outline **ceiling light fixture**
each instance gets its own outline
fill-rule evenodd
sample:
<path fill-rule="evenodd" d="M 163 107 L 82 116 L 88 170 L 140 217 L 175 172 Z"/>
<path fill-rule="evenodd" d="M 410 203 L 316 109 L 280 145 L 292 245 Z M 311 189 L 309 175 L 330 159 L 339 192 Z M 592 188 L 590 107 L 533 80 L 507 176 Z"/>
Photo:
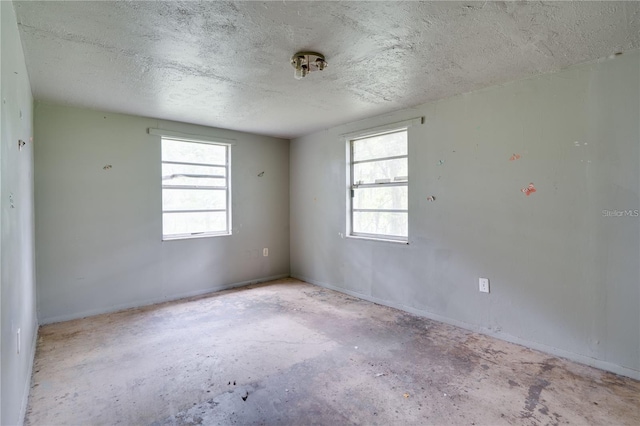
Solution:
<path fill-rule="evenodd" d="M 298 52 L 291 57 L 291 65 L 295 68 L 294 77 L 299 80 L 307 76 L 311 71 L 323 71 L 328 65 L 323 55 L 315 52 Z"/>

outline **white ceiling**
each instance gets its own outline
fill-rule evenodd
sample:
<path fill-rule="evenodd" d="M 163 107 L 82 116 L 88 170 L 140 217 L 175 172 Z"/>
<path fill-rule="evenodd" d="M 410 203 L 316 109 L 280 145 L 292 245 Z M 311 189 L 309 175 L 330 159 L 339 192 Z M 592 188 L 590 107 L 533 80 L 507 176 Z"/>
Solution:
<path fill-rule="evenodd" d="M 38 100 L 160 118 L 290 138 L 359 119 L 422 104 L 426 102 L 612 55 L 640 47 L 640 6 L 639 2 L 346 2 L 296 2 L 290 0 L 274 2 L 90 2 L 14 2 L 34 96 Z M 299 81 L 295 80 L 289 58 L 298 50 L 314 50 L 325 54 L 330 67 Z"/>

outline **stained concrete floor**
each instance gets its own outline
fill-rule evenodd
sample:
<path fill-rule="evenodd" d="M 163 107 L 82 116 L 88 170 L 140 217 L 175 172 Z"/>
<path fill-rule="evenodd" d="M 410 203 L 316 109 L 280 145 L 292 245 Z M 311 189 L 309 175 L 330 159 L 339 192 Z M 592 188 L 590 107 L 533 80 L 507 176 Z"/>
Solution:
<path fill-rule="evenodd" d="M 26 425 L 84 424 L 161 425 L 218 424 L 362 424 L 371 425 L 426 424 L 487 425 L 516 424 L 640 424 L 640 382 L 554 357 L 515 345 L 290 279 L 200 297 L 44 326 L 40 330 Z"/>

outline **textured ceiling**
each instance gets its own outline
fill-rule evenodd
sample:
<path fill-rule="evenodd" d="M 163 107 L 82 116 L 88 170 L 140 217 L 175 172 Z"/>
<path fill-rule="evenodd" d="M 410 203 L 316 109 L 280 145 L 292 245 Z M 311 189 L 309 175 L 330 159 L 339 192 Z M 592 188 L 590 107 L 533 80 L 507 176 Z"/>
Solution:
<path fill-rule="evenodd" d="M 320 2 L 135 2 L 15 2 L 15 6 L 34 97 L 39 100 L 291 138 L 359 119 L 417 105 L 434 100 L 608 56 L 640 47 L 640 4 L 636 2 Z M 325 54 L 330 67 L 297 82 L 288 60 L 297 50 L 315 50 Z"/>

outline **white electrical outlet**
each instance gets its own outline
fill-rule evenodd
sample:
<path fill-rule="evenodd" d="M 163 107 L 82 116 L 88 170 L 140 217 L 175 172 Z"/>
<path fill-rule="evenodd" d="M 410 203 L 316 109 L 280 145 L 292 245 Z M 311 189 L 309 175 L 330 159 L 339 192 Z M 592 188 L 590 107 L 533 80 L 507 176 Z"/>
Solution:
<path fill-rule="evenodd" d="M 479 278 L 479 291 L 481 292 L 488 293 L 490 292 L 489 283 L 489 279 L 487 278 Z"/>
<path fill-rule="evenodd" d="M 20 354 L 21 346 L 21 331 L 18 327 L 17 332 L 17 354 Z"/>
<path fill-rule="evenodd" d="M 266 257 L 268 256 L 268 248 L 263 248 L 263 256 Z"/>

